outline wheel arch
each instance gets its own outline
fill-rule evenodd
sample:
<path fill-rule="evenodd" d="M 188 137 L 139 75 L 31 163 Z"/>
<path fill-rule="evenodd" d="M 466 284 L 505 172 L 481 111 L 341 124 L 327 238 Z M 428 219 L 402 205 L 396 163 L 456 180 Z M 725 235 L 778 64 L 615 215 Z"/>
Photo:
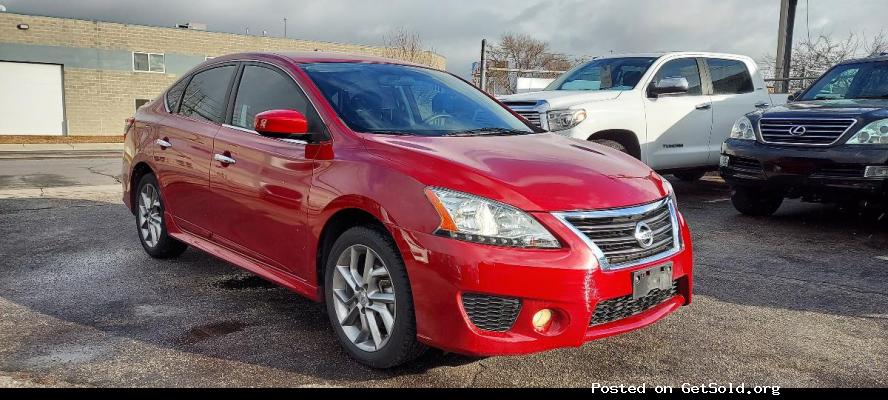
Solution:
<path fill-rule="evenodd" d="M 628 153 L 637 159 L 641 160 L 641 146 L 637 136 L 633 131 L 625 129 L 607 129 L 596 132 L 589 136 L 587 140 L 591 141 L 596 140 L 612 140 L 622 144 L 630 152 Z"/>
<path fill-rule="evenodd" d="M 132 206 L 130 211 L 135 215 L 137 207 L 135 208 L 138 185 L 141 179 L 146 175 L 151 174 L 155 174 L 154 170 L 144 160 L 135 164 L 130 174 L 129 187 L 129 201 Z"/>

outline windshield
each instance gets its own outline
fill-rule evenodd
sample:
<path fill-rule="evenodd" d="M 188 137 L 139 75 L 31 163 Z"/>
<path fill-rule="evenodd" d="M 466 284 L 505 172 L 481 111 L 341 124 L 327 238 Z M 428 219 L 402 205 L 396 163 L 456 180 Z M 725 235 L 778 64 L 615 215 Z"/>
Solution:
<path fill-rule="evenodd" d="M 830 70 L 807 90 L 799 100 L 872 99 L 888 99 L 888 60 L 879 62 L 864 62 L 839 65 Z"/>
<path fill-rule="evenodd" d="M 631 90 L 637 85 L 641 78 L 657 57 L 627 57 L 625 58 L 613 58 L 597 59 L 573 68 L 551 83 L 545 90 Z"/>
<path fill-rule="evenodd" d="M 352 130 L 360 132 L 430 136 L 500 134 L 526 134 L 535 132 L 528 125 L 473 86 L 447 73 L 424 68 L 401 65 L 364 63 L 316 63 L 301 65 L 302 69 L 307 73 L 342 119 Z"/>

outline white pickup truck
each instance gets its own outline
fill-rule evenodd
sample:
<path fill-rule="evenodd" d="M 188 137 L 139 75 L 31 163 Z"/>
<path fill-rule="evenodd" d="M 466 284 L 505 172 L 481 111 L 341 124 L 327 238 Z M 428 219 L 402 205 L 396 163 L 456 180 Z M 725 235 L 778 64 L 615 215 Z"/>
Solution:
<path fill-rule="evenodd" d="M 629 153 L 659 171 L 673 174 L 684 180 L 697 180 L 707 171 L 717 169 L 721 145 L 728 136 L 735 121 L 746 113 L 771 106 L 772 101 L 755 62 L 750 57 L 728 54 L 697 52 L 670 52 L 665 53 L 635 54 L 597 58 L 576 67 L 565 73 L 542 91 L 498 97 L 502 102 L 533 123 L 544 129 L 577 139 L 593 141 Z"/>

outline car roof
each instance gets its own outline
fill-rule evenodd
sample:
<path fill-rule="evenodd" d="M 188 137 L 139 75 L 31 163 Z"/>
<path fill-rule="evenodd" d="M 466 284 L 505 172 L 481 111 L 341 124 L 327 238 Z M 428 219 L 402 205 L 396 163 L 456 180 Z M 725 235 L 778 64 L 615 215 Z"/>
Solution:
<path fill-rule="evenodd" d="M 298 64 L 309 63 L 321 63 L 325 62 L 332 63 L 376 63 L 393 64 L 424 67 L 421 65 L 399 60 L 373 56 L 360 55 L 347 53 L 339 53 L 314 51 L 316 52 L 257 52 L 239 53 L 229 54 L 211 59 L 214 61 L 235 60 L 260 60 L 270 58 L 283 58 Z"/>
<path fill-rule="evenodd" d="M 722 57 L 751 59 L 747 56 L 738 54 L 711 52 L 697 51 L 664 51 L 660 52 L 629 53 L 617 54 L 610 54 L 597 58 L 600 59 L 614 58 L 635 57 L 650 57 L 679 56 L 713 57 L 714 58 Z"/>
<path fill-rule="evenodd" d="M 865 57 L 846 60 L 839 63 L 837 65 L 845 64 L 849 63 L 870 62 L 879 62 L 888 61 L 888 53 L 880 53 L 882 54 Z"/>

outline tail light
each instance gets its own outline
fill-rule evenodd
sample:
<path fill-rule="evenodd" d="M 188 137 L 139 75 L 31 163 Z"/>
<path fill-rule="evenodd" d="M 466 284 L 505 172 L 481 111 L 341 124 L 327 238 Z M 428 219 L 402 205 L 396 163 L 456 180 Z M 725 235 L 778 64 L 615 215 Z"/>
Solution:
<path fill-rule="evenodd" d="M 126 138 L 128 132 L 133 128 L 135 121 L 136 120 L 132 117 L 125 119 L 125 121 L 124 138 Z"/>

